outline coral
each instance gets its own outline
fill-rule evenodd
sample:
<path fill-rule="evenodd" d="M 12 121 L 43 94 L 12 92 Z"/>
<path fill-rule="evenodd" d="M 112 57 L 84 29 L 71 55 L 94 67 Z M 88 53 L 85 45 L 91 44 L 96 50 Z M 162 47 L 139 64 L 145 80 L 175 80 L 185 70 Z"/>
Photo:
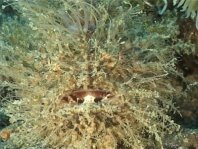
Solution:
<path fill-rule="evenodd" d="M 34 1 L 26 0 L 22 0 L 14 3 L 14 7 L 21 13 L 21 17 L 26 20 L 23 25 L 12 20 L 13 25 L 8 26 L 5 21 L 2 26 L 2 35 L 4 44 L 1 45 L 0 58 L 0 68 L 1 84 L 14 89 L 18 100 L 6 102 L 1 110 L 9 116 L 11 125 L 9 128 L 10 136 L 5 142 L 5 147 L 10 148 L 82 148 L 144 148 L 148 145 L 154 145 L 158 148 L 163 148 L 163 137 L 168 134 L 178 131 L 179 127 L 171 118 L 168 114 L 171 110 L 176 110 L 172 101 L 177 94 L 169 82 L 172 74 L 176 72 L 174 53 L 184 45 L 176 40 L 178 33 L 178 28 L 176 24 L 176 18 L 170 14 L 161 22 L 155 22 L 144 13 L 137 1 L 131 2 L 126 0 L 125 2 L 119 1 L 92 2 L 79 0 L 74 1 L 70 0 L 40 0 Z M 25 28 L 27 33 L 22 32 Z"/>
<path fill-rule="evenodd" d="M 160 10 L 159 14 L 162 15 L 165 11 L 167 8 L 168 4 L 167 0 L 163 0 L 164 4 L 164 6 L 162 10 Z"/>
<path fill-rule="evenodd" d="M 198 1 L 196 0 L 178 0 L 180 1 L 176 0 L 173 0 L 174 5 L 177 5 L 177 7 L 182 7 L 182 11 L 186 11 L 187 17 L 190 17 L 194 19 L 195 17 L 196 23 L 196 27 L 198 30 Z"/>
<path fill-rule="evenodd" d="M 195 19 L 196 25 L 197 30 L 198 28 L 198 12 L 197 14 L 198 8 L 198 1 L 196 0 L 173 0 L 173 5 L 175 5 L 178 7 L 176 8 L 182 7 L 182 11 L 186 11 L 186 17 L 192 17 L 190 18 Z M 164 6 L 163 7 L 159 12 L 160 16 L 161 15 L 164 13 L 168 6 L 168 1 L 166 0 L 161 0 L 164 2 Z M 145 3 L 151 6 L 152 6 L 151 4 L 146 1 Z"/>

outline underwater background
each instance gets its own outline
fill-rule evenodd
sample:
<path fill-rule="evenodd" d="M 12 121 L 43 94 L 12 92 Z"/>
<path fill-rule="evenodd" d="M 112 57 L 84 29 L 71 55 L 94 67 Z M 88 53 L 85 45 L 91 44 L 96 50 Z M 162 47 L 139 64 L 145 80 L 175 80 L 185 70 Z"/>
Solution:
<path fill-rule="evenodd" d="M 184 0 L 0 0 L 0 126 L 0 149 L 134 149 L 198 149 L 198 1 Z"/>

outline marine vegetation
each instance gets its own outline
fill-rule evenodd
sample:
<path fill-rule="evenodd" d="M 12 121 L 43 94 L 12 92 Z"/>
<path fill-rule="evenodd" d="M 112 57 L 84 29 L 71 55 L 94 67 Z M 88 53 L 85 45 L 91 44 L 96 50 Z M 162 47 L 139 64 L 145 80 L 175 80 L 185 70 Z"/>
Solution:
<path fill-rule="evenodd" d="M 11 149 L 41 148 L 52 149 L 58 148 L 63 149 L 106 149 L 127 148 L 140 149 L 149 146 L 155 146 L 155 148 L 163 148 L 163 138 L 167 135 L 178 131 L 180 127 L 174 122 L 169 114 L 177 111 L 173 102 L 178 94 L 169 80 L 178 75 L 175 66 L 175 53 L 184 48 L 190 52 L 194 50 L 187 44 L 177 39 L 178 29 L 175 15 L 167 11 L 161 20 L 155 22 L 153 17 L 142 11 L 143 7 L 142 2 L 127 0 L 122 1 L 116 0 L 102 0 L 98 1 L 86 0 L 19 0 L 11 4 L 20 14 L 19 18 L 6 21 L 1 25 L 0 75 L 1 87 L 8 86 L 13 90 L 16 97 L 3 103 L 1 111 L 10 117 L 10 124 L 5 130 L 9 130 L 10 135 L 3 143 L 3 147 Z"/>

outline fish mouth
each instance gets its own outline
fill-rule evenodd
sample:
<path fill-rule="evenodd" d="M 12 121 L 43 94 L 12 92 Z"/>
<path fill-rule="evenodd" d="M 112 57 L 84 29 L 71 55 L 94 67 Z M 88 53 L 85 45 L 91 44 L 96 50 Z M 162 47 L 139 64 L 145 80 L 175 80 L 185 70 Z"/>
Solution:
<path fill-rule="evenodd" d="M 109 99 L 113 97 L 114 95 L 109 91 L 104 90 L 100 89 L 81 89 L 77 90 L 69 91 L 65 92 L 65 94 L 60 98 L 61 100 L 62 101 L 66 103 L 76 103 L 80 104 L 85 103 L 96 103 L 100 102 L 105 99 Z"/>

